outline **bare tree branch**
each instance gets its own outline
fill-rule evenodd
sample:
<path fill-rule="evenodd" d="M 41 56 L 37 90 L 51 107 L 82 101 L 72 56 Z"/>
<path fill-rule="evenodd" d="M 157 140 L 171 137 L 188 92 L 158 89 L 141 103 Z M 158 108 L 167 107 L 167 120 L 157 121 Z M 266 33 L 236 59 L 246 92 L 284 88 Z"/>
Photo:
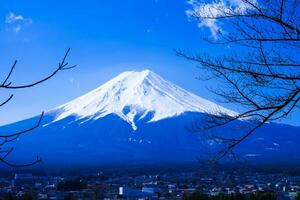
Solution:
<path fill-rule="evenodd" d="M 213 135 L 219 141 L 223 141 L 226 147 L 218 154 L 214 160 L 218 160 L 233 152 L 236 146 L 242 142 L 267 122 L 277 120 L 288 117 L 292 111 L 299 108 L 300 96 L 300 8 L 300 2 L 291 0 L 267 1 L 240 0 L 240 5 L 220 3 L 222 1 L 215 1 L 210 4 L 206 3 L 194 4 L 193 10 L 189 12 L 189 16 L 201 22 L 205 20 L 213 20 L 214 23 L 221 22 L 222 26 L 227 29 L 224 31 L 220 31 L 217 39 L 206 39 L 210 44 L 223 45 L 225 48 L 230 47 L 221 56 L 208 56 L 204 53 L 196 55 L 180 50 L 176 51 L 177 55 L 184 58 L 195 62 L 200 65 L 202 70 L 208 72 L 210 79 L 213 78 L 221 83 L 222 87 L 213 89 L 213 92 L 222 98 L 224 102 L 238 104 L 244 111 L 235 116 L 217 115 L 206 120 L 206 125 L 198 130 L 208 130 L 227 125 L 236 121 L 245 120 L 251 120 L 252 127 L 241 136 L 237 136 L 232 138 L 227 138 L 223 136 Z"/>
<path fill-rule="evenodd" d="M 10 148 L 6 149 L 5 147 L 7 143 L 10 143 L 14 141 L 19 138 L 19 137 L 36 129 L 40 126 L 44 115 L 44 111 L 39 117 L 36 124 L 35 125 L 24 130 L 19 131 L 14 133 L 0 134 L 0 140 L 1 138 L 0 147 L 0 162 L 1 162 L 11 167 L 24 167 L 33 165 L 38 163 L 42 161 L 41 158 L 37 157 L 34 161 L 27 163 L 22 163 L 20 164 L 14 163 L 7 161 L 7 157 L 13 152 L 14 148 Z M 50 79 L 55 76 L 58 72 L 76 67 L 76 65 L 72 66 L 68 66 L 69 64 L 66 60 L 68 55 L 70 51 L 70 47 L 66 52 L 60 63 L 59 63 L 57 68 L 49 75 L 43 78 L 42 79 L 32 83 L 21 85 L 13 85 L 11 81 L 8 80 L 12 77 L 15 68 L 17 64 L 17 61 L 14 62 L 9 71 L 9 72 L 0 86 L 0 89 L 19 89 L 30 88 L 40 84 Z M 5 105 L 12 99 L 14 95 L 12 93 L 6 100 L 1 103 L 0 102 L 0 107 L 4 106 Z"/>
<path fill-rule="evenodd" d="M 13 98 L 13 93 L 11 96 L 10 94 L 10 98 L 9 96 L 5 101 L 0 104 L 0 107 L 4 106 L 6 104 Z"/>
<path fill-rule="evenodd" d="M 0 88 L 13 89 L 20 89 L 32 87 L 36 85 L 40 84 L 48 80 L 57 74 L 59 71 L 71 69 L 75 67 L 76 67 L 76 65 L 68 67 L 67 67 L 69 63 L 65 61 L 70 51 L 70 47 L 65 54 L 62 60 L 59 64 L 56 70 L 54 70 L 51 74 L 44 78 L 40 80 L 30 84 L 21 85 L 17 86 L 11 86 L 12 83 L 10 81 L 7 85 L 6 83 L 10 77 L 17 62 L 16 60 L 13 66 L 12 66 L 10 71 L 5 80 L 0 86 Z"/>

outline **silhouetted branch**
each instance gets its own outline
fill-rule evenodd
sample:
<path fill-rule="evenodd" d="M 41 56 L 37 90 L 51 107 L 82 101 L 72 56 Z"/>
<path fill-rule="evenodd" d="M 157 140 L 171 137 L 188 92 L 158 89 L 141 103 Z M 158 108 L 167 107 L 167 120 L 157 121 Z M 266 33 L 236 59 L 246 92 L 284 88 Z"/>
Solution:
<path fill-rule="evenodd" d="M 20 136 L 32 131 L 38 128 L 41 124 L 44 115 L 44 111 L 39 117 L 37 122 L 35 125 L 24 130 L 19 131 L 14 133 L 2 134 L 0 135 L 0 139 L 2 139 L 2 142 L 0 144 L 0 162 L 1 162 L 11 167 L 24 167 L 33 165 L 42 161 L 41 158 L 37 157 L 37 159 L 31 162 L 23 164 L 18 164 L 7 161 L 7 157 L 13 152 L 14 148 L 9 148 L 8 150 L 4 149 L 6 144 L 14 141 L 20 137 Z M 68 66 L 69 64 L 66 60 L 68 55 L 70 51 L 70 47 L 66 52 L 60 63 L 59 63 L 57 68 L 49 75 L 43 78 L 42 79 L 32 83 L 21 85 L 13 85 L 11 81 L 8 80 L 12 77 L 15 68 L 17 64 L 17 61 L 14 62 L 9 71 L 9 72 L 0 86 L 0 89 L 21 89 L 33 87 L 42 83 L 50 79 L 56 75 L 59 71 L 68 70 L 73 68 L 77 66 L 76 65 L 72 66 Z M 5 105 L 12 99 L 14 95 L 12 93 L 4 102 L 0 103 L 0 107 L 4 106 Z"/>
<path fill-rule="evenodd" d="M 11 96 L 5 100 L 5 101 L 0 104 L 0 107 L 4 106 L 4 105 L 10 101 L 13 97 L 13 95 L 9 95 Z"/>
<path fill-rule="evenodd" d="M 287 117 L 295 109 L 299 108 L 300 94 L 300 25 L 299 21 L 300 17 L 300 2 L 291 0 L 265 1 L 241 0 L 239 5 L 217 1 L 210 4 L 206 3 L 193 4 L 195 8 L 188 14 L 201 22 L 208 20 L 215 20 L 209 22 L 216 23 L 221 21 L 226 30 L 218 32 L 218 36 L 213 39 L 205 39 L 212 44 L 223 45 L 226 47 L 223 55 L 209 57 L 205 53 L 196 55 L 180 50 L 176 51 L 177 55 L 184 58 L 195 62 L 200 65 L 201 69 L 206 71 L 205 75 L 215 79 L 222 83 L 220 87 L 213 90 L 214 93 L 220 97 L 227 103 L 233 103 L 242 107 L 245 111 L 233 116 L 216 115 L 206 119 L 206 124 L 197 130 L 208 130 L 227 125 L 231 123 L 243 120 L 251 121 L 253 126 L 241 136 L 231 138 L 215 135 L 211 135 L 226 145 L 226 148 L 219 153 L 214 160 L 219 160 L 228 154 L 233 152 L 234 148 L 242 142 L 259 128 L 269 121 L 278 120 Z"/>
<path fill-rule="evenodd" d="M 5 138 L 3 139 L 14 137 L 19 136 L 23 134 L 31 131 L 39 127 L 41 123 L 41 121 L 44 115 L 44 112 L 42 112 L 42 114 L 40 116 L 36 125 L 25 130 L 10 134 L 6 135 L 0 135 L 0 138 Z"/>
<path fill-rule="evenodd" d="M 69 63 L 65 61 L 70 51 L 70 47 L 65 54 L 62 60 L 59 64 L 56 70 L 55 70 L 48 76 L 40 80 L 30 84 L 21 85 L 17 86 L 11 86 L 12 83 L 11 82 L 7 83 L 7 82 L 11 75 L 16 65 L 17 61 L 15 61 L 13 66 L 12 66 L 10 71 L 5 80 L 0 86 L 0 88 L 13 89 L 21 89 L 35 86 L 36 85 L 40 84 L 48 80 L 54 76 L 60 71 L 71 69 L 75 67 L 76 67 L 76 65 L 68 67 L 67 67 Z"/>

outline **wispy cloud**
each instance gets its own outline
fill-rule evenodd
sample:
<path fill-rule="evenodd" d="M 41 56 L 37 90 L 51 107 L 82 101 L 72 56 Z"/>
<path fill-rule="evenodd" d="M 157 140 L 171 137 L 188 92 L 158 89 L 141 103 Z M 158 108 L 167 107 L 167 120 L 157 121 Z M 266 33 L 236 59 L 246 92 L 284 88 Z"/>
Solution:
<path fill-rule="evenodd" d="M 15 12 L 10 12 L 5 18 L 5 24 L 7 25 L 8 29 L 9 30 L 15 33 L 19 33 L 22 30 L 23 26 L 32 24 L 32 19 L 30 18 L 25 18 L 24 16 L 13 13 Z"/>
<path fill-rule="evenodd" d="M 186 1 L 192 6 L 192 8 L 186 11 L 187 16 L 191 17 L 195 17 L 199 18 L 199 22 L 197 26 L 207 28 L 209 29 L 211 33 L 211 37 L 214 39 L 218 39 L 218 35 L 219 33 L 223 33 L 225 32 L 222 27 L 218 22 L 217 20 L 212 18 L 214 18 L 219 17 L 224 15 L 224 13 L 228 14 L 232 13 L 236 13 L 243 14 L 252 8 L 246 3 L 242 0 L 216 0 L 209 2 L 205 2 L 198 0 L 190 0 Z M 256 0 L 252 0 L 253 3 L 256 3 Z"/>
<path fill-rule="evenodd" d="M 13 23 L 17 21 L 21 21 L 25 19 L 24 18 L 22 15 L 16 15 L 15 13 L 11 12 L 6 16 L 5 20 L 5 24 L 6 23 L 8 24 Z"/>
<path fill-rule="evenodd" d="M 17 25 L 13 27 L 12 30 L 13 32 L 17 33 L 21 31 L 22 27 L 21 25 Z"/>

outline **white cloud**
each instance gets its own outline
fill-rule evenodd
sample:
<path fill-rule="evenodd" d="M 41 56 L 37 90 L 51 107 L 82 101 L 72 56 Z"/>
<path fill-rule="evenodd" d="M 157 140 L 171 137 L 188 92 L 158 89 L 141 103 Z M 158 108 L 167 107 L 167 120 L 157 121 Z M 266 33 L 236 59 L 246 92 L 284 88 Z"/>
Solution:
<path fill-rule="evenodd" d="M 21 31 L 22 27 L 21 25 L 17 25 L 13 27 L 12 30 L 14 33 L 17 33 Z"/>
<path fill-rule="evenodd" d="M 19 21 L 25 20 L 23 19 L 25 18 L 21 15 L 16 15 L 15 13 L 11 12 L 6 16 L 5 21 L 5 23 L 9 24 L 12 23 Z"/>
<path fill-rule="evenodd" d="M 219 38 L 218 37 L 218 34 L 224 32 L 221 27 L 217 24 L 216 20 L 212 19 L 208 19 L 206 20 L 202 20 L 202 21 L 198 23 L 198 25 L 200 28 L 203 27 L 209 28 L 210 32 L 211 32 L 211 36 L 215 39 Z"/>
<path fill-rule="evenodd" d="M 28 25 L 32 24 L 32 19 L 30 18 L 25 18 L 24 16 L 13 13 L 15 12 L 10 12 L 5 18 L 5 23 L 7 26 L 7 30 L 9 30 L 15 33 L 19 33 L 23 28 L 24 25 Z"/>
<path fill-rule="evenodd" d="M 222 28 L 217 19 L 209 19 L 211 18 L 220 17 L 226 15 L 230 15 L 234 13 L 236 13 L 243 14 L 252 9 L 250 5 L 241 0 L 215 0 L 209 3 L 198 0 L 188 0 L 188 2 L 192 7 L 193 8 L 186 11 L 187 16 L 191 17 L 195 17 L 199 18 L 199 21 L 198 26 L 207 28 L 210 30 L 212 38 L 217 39 L 218 39 L 218 33 L 223 33 L 225 32 Z M 256 0 L 252 0 L 252 3 L 257 4 Z"/>

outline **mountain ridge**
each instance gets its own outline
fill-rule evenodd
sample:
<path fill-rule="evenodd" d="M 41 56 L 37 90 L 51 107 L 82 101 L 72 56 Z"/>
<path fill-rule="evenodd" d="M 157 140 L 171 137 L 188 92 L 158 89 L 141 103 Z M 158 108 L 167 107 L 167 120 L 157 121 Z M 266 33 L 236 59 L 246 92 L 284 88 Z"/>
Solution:
<path fill-rule="evenodd" d="M 41 122 L 41 126 L 34 130 L 25 134 L 10 144 L 14 146 L 14 153 L 8 158 L 15 162 L 25 162 L 39 155 L 47 165 L 66 165 L 71 167 L 75 165 L 99 165 L 116 163 L 147 162 L 159 163 L 168 161 L 185 162 L 197 162 L 201 160 L 211 159 L 215 154 L 220 152 L 227 145 L 211 136 L 215 135 L 227 138 L 239 138 L 255 120 L 236 120 L 234 124 L 218 127 L 212 131 L 205 132 L 200 129 L 192 130 L 194 125 L 201 127 L 207 118 L 214 114 L 224 114 L 232 115 L 236 113 L 195 95 L 177 86 L 148 70 L 138 72 L 125 72 L 88 93 L 56 108 L 46 113 Z M 300 156 L 298 156 L 300 139 L 298 135 L 300 128 L 271 122 L 266 124 L 235 148 L 236 152 L 246 159 L 255 162 L 289 162 L 300 163 Z M 24 130 L 35 125 L 40 116 L 36 116 L 0 128 L 0 132 L 8 132 Z"/>
<path fill-rule="evenodd" d="M 177 116 L 185 112 L 197 112 L 213 114 L 226 114 L 232 116 L 237 113 L 191 93 L 184 89 L 164 79 L 148 69 L 142 71 L 128 71 L 124 72 L 97 88 L 81 96 L 50 111 L 50 113 L 57 113 L 54 122 L 64 119 L 68 116 L 75 115 L 79 119 L 86 118 L 87 121 L 92 119 L 96 120 L 110 114 L 114 113 L 130 124 L 135 131 L 137 128 L 135 121 L 142 119 L 149 113 L 152 112 L 154 116 L 148 122 L 154 122 L 165 118 Z M 139 119 L 135 118 L 139 115 Z"/>

